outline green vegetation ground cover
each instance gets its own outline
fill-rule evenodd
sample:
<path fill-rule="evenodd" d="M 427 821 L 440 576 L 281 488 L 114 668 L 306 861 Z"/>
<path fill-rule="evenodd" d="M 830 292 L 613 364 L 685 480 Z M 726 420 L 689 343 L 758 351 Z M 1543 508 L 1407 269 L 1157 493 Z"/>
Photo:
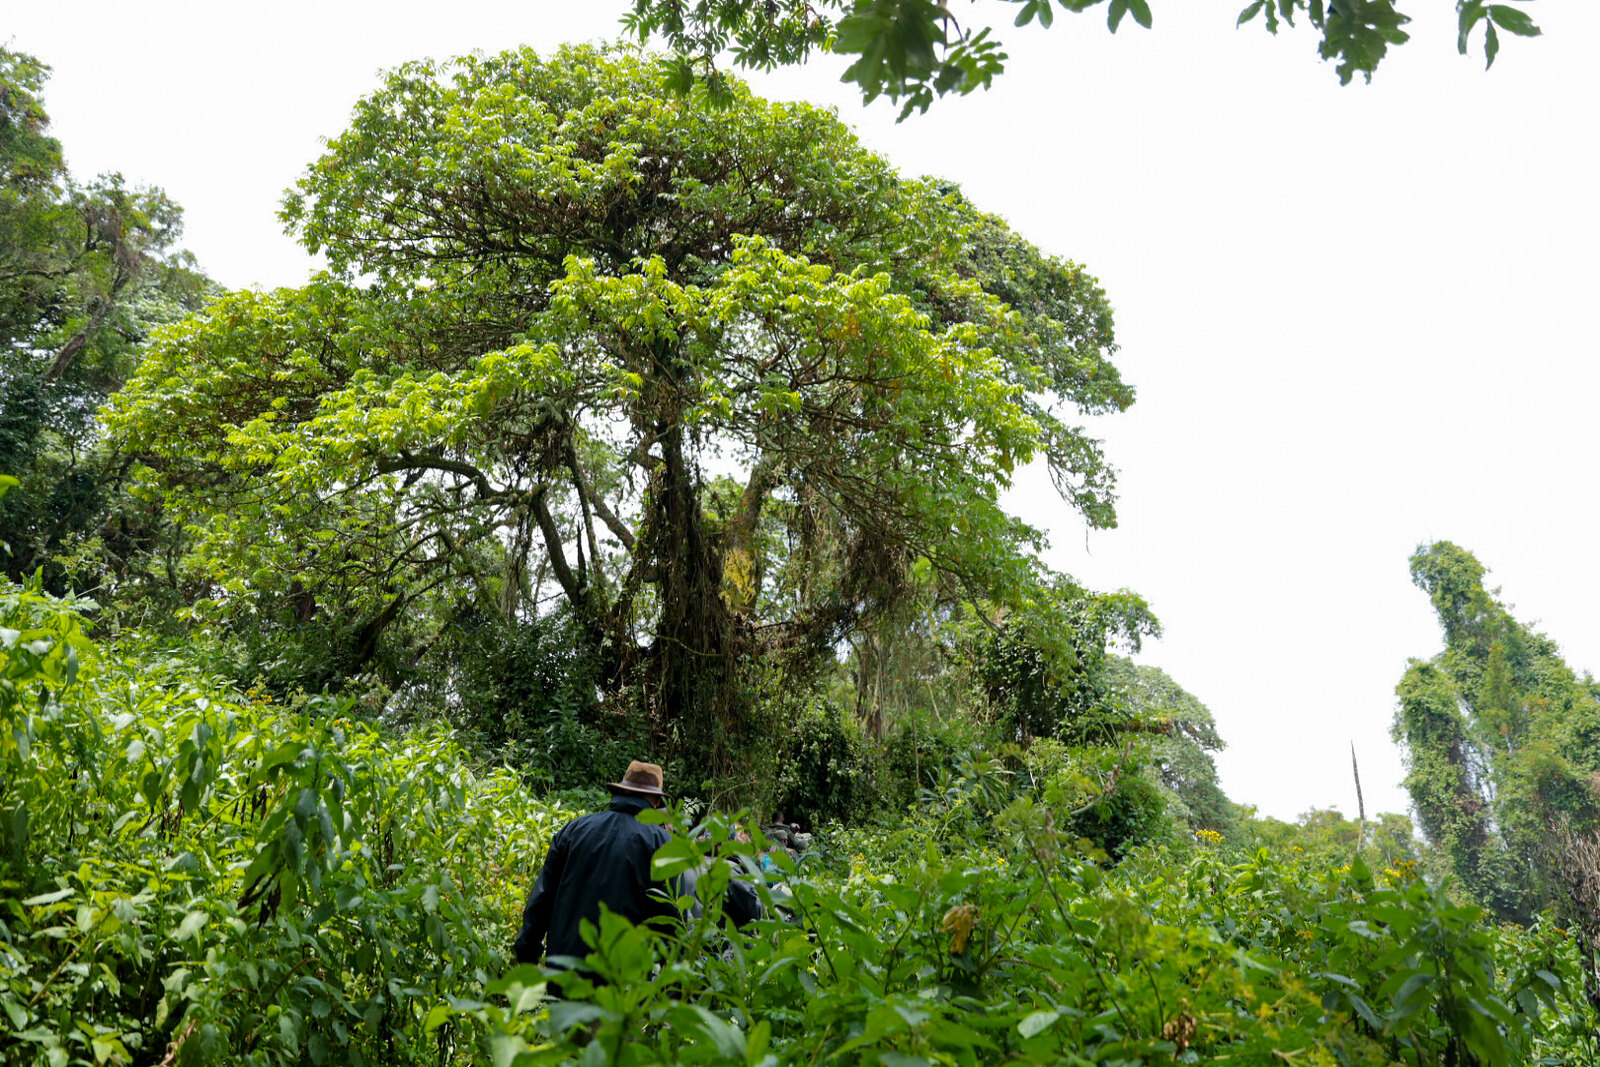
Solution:
<path fill-rule="evenodd" d="M 971 764 L 892 827 L 825 831 L 815 852 L 761 888 L 770 916 L 743 933 L 722 933 L 713 902 L 699 920 L 662 932 L 602 920 L 591 965 L 610 985 L 509 964 L 508 939 L 544 842 L 575 809 L 530 796 L 510 772 L 475 773 L 462 747 L 441 729 L 388 734 L 332 701 L 282 708 L 207 679 L 191 657 L 139 648 L 97 649 L 73 604 L 13 585 L 0 598 L 3 869 L 0 873 L 0 1004 L 9 1025 L 0 1054 L 12 1064 L 630 1063 L 1469 1063 L 1593 1063 L 1595 1028 L 1572 941 L 1550 921 L 1499 927 L 1402 864 L 1386 868 L 1358 855 L 1342 865 L 1288 852 L 1228 846 L 1219 834 L 1133 850 L 1114 870 L 1060 828 L 1047 798 L 1004 778 L 996 765 Z M 726 815 L 702 823 L 712 841 L 697 843 L 679 810 L 680 831 L 656 859 L 666 877 L 729 845 Z M 709 904 L 733 867 L 719 862 L 700 883 Z"/>

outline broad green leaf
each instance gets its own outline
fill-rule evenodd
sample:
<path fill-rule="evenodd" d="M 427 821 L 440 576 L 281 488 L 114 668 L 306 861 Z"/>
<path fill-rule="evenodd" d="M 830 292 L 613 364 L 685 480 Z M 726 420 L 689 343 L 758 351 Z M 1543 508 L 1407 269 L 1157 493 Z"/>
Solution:
<path fill-rule="evenodd" d="M 570 1001 L 553 1001 L 549 1007 L 549 1017 L 552 1031 L 558 1034 L 565 1034 L 577 1027 L 603 1019 L 605 1011 L 597 1005 Z"/>
<path fill-rule="evenodd" d="M 1023 1018 L 1017 1025 L 1018 1030 L 1024 1038 L 1032 1038 L 1055 1024 L 1061 1016 L 1059 1012 L 1053 1011 L 1036 1011 Z"/>
<path fill-rule="evenodd" d="M 528 1051 L 528 1045 L 516 1034 L 493 1031 L 488 1036 L 490 1054 L 493 1067 L 514 1067 L 519 1057 Z"/>
<path fill-rule="evenodd" d="M 174 940 L 181 942 L 197 935 L 206 924 L 209 918 L 208 914 L 203 911 L 195 910 L 187 913 L 173 935 Z"/>
<path fill-rule="evenodd" d="M 677 876 L 700 862 L 701 858 L 693 843 L 679 836 L 674 836 L 661 846 L 652 857 L 651 866 L 651 876 L 658 881 L 664 881 Z"/>
<path fill-rule="evenodd" d="M 1487 6 L 1487 12 L 1496 25 L 1518 36 L 1530 37 L 1539 36 L 1542 32 L 1527 13 L 1516 7 L 1496 4 Z"/>
<path fill-rule="evenodd" d="M 77 891 L 72 888 L 65 888 L 26 899 L 21 902 L 24 907 L 33 907 L 46 905 L 65 900 L 73 896 Z"/>

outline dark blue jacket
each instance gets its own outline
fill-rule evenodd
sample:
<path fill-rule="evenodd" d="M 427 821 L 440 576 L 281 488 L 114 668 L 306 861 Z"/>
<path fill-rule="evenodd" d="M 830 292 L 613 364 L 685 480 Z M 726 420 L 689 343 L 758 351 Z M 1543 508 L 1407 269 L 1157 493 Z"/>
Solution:
<path fill-rule="evenodd" d="M 677 917 L 667 886 L 650 878 L 651 857 L 670 837 L 666 827 L 641 823 L 634 816 L 651 805 L 645 798 L 621 795 L 613 798 L 608 811 L 582 816 L 563 827 L 553 838 L 544 866 L 525 905 L 523 924 L 515 944 L 517 960 L 536 963 L 543 955 L 585 957 L 590 951 L 580 936 L 580 922 L 585 919 L 598 924 L 601 904 L 637 925 L 655 917 Z"/>

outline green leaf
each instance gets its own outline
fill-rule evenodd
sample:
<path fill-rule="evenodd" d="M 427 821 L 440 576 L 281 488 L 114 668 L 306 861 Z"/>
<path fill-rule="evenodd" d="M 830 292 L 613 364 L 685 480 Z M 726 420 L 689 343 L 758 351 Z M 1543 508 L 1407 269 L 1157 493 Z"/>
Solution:
<path fill-rule="evenodd" d="M 888 28 L 888 21 L 880 16 L 861 14 L 852 14 L 840 19 L 834 30 L 833 51 L 840 53 L 864 53 L 876 46 Z"/>
<path fill-rule="evenodd" d="M 489 1036 L 489 1045 L 493 1067 L 513 1067 L 520 1055 L 528 1051 L 528 1046 L 519 1035 L 500 1032 L 491 1032 Z"/>
<path fill-rule="evenodd" d="M 1032 1038 L 1055 1024 L 1062 1015 L 1056 1011 L 1036 1011 L 1022 1019 L 1017 1025 L 1018 1030 L 1024 1038 Z"/>
<path fill-rule="evenodd" d="M 1366 1000 L 1359 996 L 1351 994 L 1346 997 L 1359 1016 L 1377 1031 L 1381 1032 L 1383 1028 L 1382 1021 L 1366 1001 Z"/>
<path fill-rule="evenodd" d="M 746 1039 L 743 1032 L 707 1009 L 699 1005 L 693 1005 L 693 1010 L 700 1016 L 700 1027 L 711 1039 L 718 1052 L 727 1059 L 743 1063 L 746 1057 Z"/>
<path fill-rule="evenodd" d="M 165 775 L 158 769 L 153 769 L 143 774 L 140 787 L 141 793 L 153 811 L 158 807 L 165 787 Z"/>
<path fill-rule="evenodd" d="M 314 789 L 307 787 L 300 790 L 295 804 L 294 813 L 296 819 L 304 829 L 317 814 L 320 801 L 317 793 Z"/>
<path fill-rule="evenodd" d="M 551 1029 L 554 1034 L 565 1035 L 575 1028 L 602 1019 L 605 1015 L 604 1010 L 594 1004 L 572 1001 L 554 1001 L 549 1008 L 549 1016 Z"/>
<path fill-rule="evenodd" d="M 1147 0 L 1128 0 L 1128 6 L 1136 22 L 1144 28 L 1149 29 L 1152 25 L 1152 15 Z"/>
<path fill-rule="evenodd" d="M 1464 56 L 1468 52 L 1470 32 L 1477 22 L 1486 17 L 1484 0 L 1467 0 L 1462 5 L 1458 14 L 1458 52 Z"/>
<path fill-rule="evenodd" d="M 1525 12 L 1517 8 L 1504 5 L 1488 5 L 1487 10 L 1490 18 L 1500 27 L 1517 36 L 1532 37 L 1541 35 L 1542 31 Z"/>
<path fill-rule="evenodd" d="M 283 765 L 294 763 L 305 749 L 304 744 L 299 741 L 289 741 L 281 745 L 263 758 L 256 772 L 258 777 L 263 776 Z"/>
<path fill-rule="evenodd" d="M 1425 1000 L 1418 999 L 1416 1003 L 1411 1003 L 1433 980 L 1435 975 L 1428 972 L 1418 972 L 1409 976 L 1402 984 L 1393 999 L 1393 1013 L 1396 1018 L 1404 1018 L 1416 1012 L 1425 1004 Z"/>
<path fill-rule="evenodd" d="M 64 900 L 74 895 L 76 890 L 72 888 L 68 888 L 32 897 L 22 901 L 22 905 L 26 907 L 43 906 Z"/>
<path fill-rule="evenodd" d="M 181 942 L 197 935 L 207 922 L 209 917 L 207 912 L 196 910 L 188 912 L 173 935 L 174 940 Z"/>
<path fill-rule="evenodd" d="M 652 858 L 651 865 L 651 878 L 657 881 L 665 881 L 690 869 L 700 862 L 701 857 L 694 844 L 685 838 L 676 836 L 671 838 L 658 849 Z"/>

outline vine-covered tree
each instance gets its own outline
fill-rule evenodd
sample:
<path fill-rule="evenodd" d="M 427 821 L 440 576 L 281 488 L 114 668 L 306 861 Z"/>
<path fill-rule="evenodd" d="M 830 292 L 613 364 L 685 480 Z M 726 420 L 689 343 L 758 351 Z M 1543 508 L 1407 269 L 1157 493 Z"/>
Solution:
<path fill-rule="evenodd" d="M 803 104 L 766 104 L 735 85 L 729 107 L 662 93 L 655 61 L 582 47 L 544 60 L 527 51 L 402 67 L 368 98 L 287 200 L 283 216 L 310 250 L 325 253 L 333 273 L 298 291 L 235 294 L 161 339 L 109 416 L 122 446 L 147 456 L 155 483 L 190 520 L 224 608 L 246 608 L 263 589 L 295 597 L 302 615 L 352 608 L 362 622 L 350 631 L 372 648 L 391 623 L 465 591 L 513 619 L 560 599 L 603 664 L 604 686 L 639 684 L 659 737 L 723 772 L 752 728 L 747 664 L 804 669 L 831 657 L 841 637 L 897 600 L 915 560 L 970 594 L 1021 607 L 1040 595 L 1039 533 L 1002 510 L 998 497 L 1021 465 L 1041 462 L 1091 525 L 1112 524 L 1112 471 L 1070 413 L 1121 410 L 1133 397 L 1113 366 L 1110 308 L 1083 269 L 1042 254 L 945 184 L 902 179 L 830 114 Z"/>
<path fill-rule="evenodd" d="M 1422 831 L 1448 855 L 1452 869 L 1478 900 L 1505 918 L 1526 922 L 1546 907 L 1558 907 L 1587 931 L 1591 956 L 1600 948 L 1600 868 L 1593 863 L 1600 843 L 1600 692 L 1589 677 L 1578 678 L 1562 659 L 1553 640 L 1520 624 L 1483 584 L 1484 568 L 1469 552 L 1447 541 L 1423 547 L 1411 558 L 1412 580 L 1430 596 L 1444 632 L 1445 650 L 1428 662 L 1412 661 L 1398 687 L 1399 706 L 1393 731 L 1407 753 L 1407 785 Z"/>
<path fill-rule="evenodd" d="M 1127 591 L 1097 595 L 1066 579 L 1059 579 L 1033 610 L 1002 614 L 999 624 L 980 635 L 973 656 L 976 676 L 998 726 L 1010 741 L 1025 743 L 1036 737 L 1057 737 L 1071 744 L 1112 744 L 1131 727 L 1142 729 L 1146 722 L 1125 700 L 1128 678 L 1110 669 L 1113 657 L 1107 647 L 1120 643 L 1136 651 L 1143 636 L 1160 635 L 1159 623 L 1143 599 Z M 1038 641 L 1040 610 L 1048 614 L 1061 638 L 1048 647 Z"/>
<path fill-rule="evenodd" d="M 1109 656 L 1104 669 L 1109 687 L 1129 716 L 1130 724 L 1143 728 L 1148 738 L 1149 756 L 1163 787 L 1169 791 L 1168 815 L 1194 828 L 1222 832 L 1237 828 L 1236 808 L 1221 789 L 1213 753 L 1226 748 L 1209 709 L 1162 670 L 1118 656 Z"/>

